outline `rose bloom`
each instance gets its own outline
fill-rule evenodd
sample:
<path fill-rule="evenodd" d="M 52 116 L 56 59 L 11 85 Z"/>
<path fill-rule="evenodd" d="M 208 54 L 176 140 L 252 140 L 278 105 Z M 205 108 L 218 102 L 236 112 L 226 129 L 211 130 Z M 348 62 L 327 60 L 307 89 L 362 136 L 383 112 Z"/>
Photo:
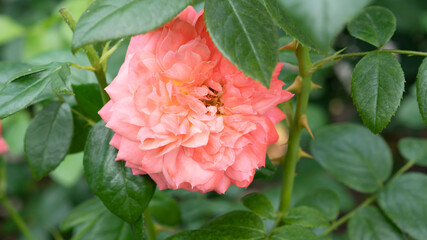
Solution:
<path fill-rule="evenodd" d="M 0 123 L 0 154 L 2 154 L 8 150 L 8 146 L 4 139 L 2 137 L 2 129 L 1 120 Z"/>
<path fill-rule="evenodd" d="M 98 112 L 115 134 L 110 144 L 118 149 L 117 160 L 124 160 L 135 174 L 148 174 L 158 185 L 160 190 L 180 188 L 191 191 L 207 192 L 213 190 L 223 194 L 232 183 L 240 187 L 247 187 L 252 181 L 257 168 L 264 166 L 267 146 L 279 139 L 274 125 L 286 117 L 275 105 L 288 100 L 294 95 L 282 89 L 284 83 L 276 78 L 283 64 L 278 64 L 271 80 L 270 89 L 244 75 L 221 54 L 214 45 L 206 29 L 202 11 L 198 13 L 190 5 L 175 18 L 161 28 L 148 33 L 132 37 L 126 55 L 125 61 L 115 79 L 105 90 L 112 99 Z"/>

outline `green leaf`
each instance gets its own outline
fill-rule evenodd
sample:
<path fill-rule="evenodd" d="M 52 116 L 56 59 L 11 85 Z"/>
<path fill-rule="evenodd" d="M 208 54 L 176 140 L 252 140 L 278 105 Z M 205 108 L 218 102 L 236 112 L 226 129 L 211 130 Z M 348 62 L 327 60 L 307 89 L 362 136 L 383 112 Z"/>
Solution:
<path fill-rule="evenodd" d="M 261 178 L 266 179 L 268 179 L 274 176 L 276 172 L 277 169 L 271 161 L 267 154 L 265 160 L 265 166 L 263 167 L 261 167 L 256 170 L 255 179 Z"/>
<path fill-rule="evenodd" d="M 91 128 L 91 126 L 86 120 L 81 117 L 74 114 L 73 115 L 73 121 L 74 129 L 72 142 L 69 151 L 69 153 L 73 153 L 80 152 L 84 151 L 84 148 L 86 143 L 87 137 Z"/>
<path fill-rule="evenodd" d="M 317 209 L 305 206 L 301 206 L 293 208 L 289 211 L 289 212 L 283 219 L 285 223 L 291 224 L 300 225 L 304 227 L 311 227 L 309 228 L 318 227 L 325 227 L 329 225 L 329 223 L 325 216 L 321 215 L 323 214 L 317 210 Z"/>
<path fill-rule="evenodd" d="M 316 209 L 329 220 L 333 220 L 336 219 L 339 213 L 339 209 L 340 205 L 338 197 L 335 193 L 330 190 L 322 189 L 307 195 L 296 204 L 296 206 L 306 206 L 311 207 Z"/>
<path fill-rule="evenodd" d="M 206 25 L 212 39 L 216 46 L 222 53 L 226 57 L 244 73 L 268 87 L 278 60 L 278 34 L 271 18 L 262 3 L 258 0 L 205 0 L 205 17 Z"/>
<path fill-rule="evenodd" d="M 46 98 L 46 96 L 41 93 L 49 94 L 72 93 L 70 86 L 70 68 L 68 63 L 53 63 L 52 64 L 41 66 L 28 68 L 26 71 L 20 73 L 8 81 L 2 87 L 0 84 L 0 119 L 4 118 L 36 102 Z"/>
<path fill-rule="evenodd" d="M 275 219 L 275 211 L 273 206 L 269 199 L 264 195 L 259 193 L 250 193 L 242 198 L 241 200 L 243 204 L 243 205 L 256 214 L 262 217 L 269 219 Z"/>
<path fill-rule="evenodd" d="M 425 174 L 417 173 L 408 173 L 397 178 L 385 187 L 380 193 L 378 199 L 378 203 L 388 217 L 403 231 L 407 233 L 415 239 L 422 240 L 427 236 L 427 193 L 426 189 L 427 183 L 427 177 Z"/>
<path fill-rule="evenodd" d="M 1 90 L 8 81 L 11 78 L 17 74 L 29 68 L 31 66 L 29 65 L 24 63 L 16 62 L 0 62 L 0 88 Z"/>
<path fill-rule="evenodd" d="M 71 187 L 75 185 L 81 177 L 83 174 L 83 152 L 79 152 L 81 153 L 71 154 L 67 155 L 63 161 L 61 163 L 55 170 L 50 173 L 51 178 L 63 186 L 67 187 Z"/>
<path fill-rule="evenodd" d="M 364 127 L 355 124 L 347 123 L 330 125 L 322 128 L 315 132 L 315 139 L 311 144 L 311 149 L 314 157 L 317 162 L 337 179 L 345 184 L 349 187 L 364 193 L 371 193 L 376 191 L 383 185 L 383 181 L 389 177 L 392 169 L 392 157 L 391 152 L 385 141 L 379 136 L 374 135 Z"/>
<path fill-rule="evenodd" d="M 391 53 L 383 52 L 374 52 L 362 58 L 356 66 L 352 76 L 351 88 L 353 100 L 364 123 L 373 133 L 378 133 L 383 130 L 396 112 L 402 98 L 405 83 L 404 74 L 400 65 L 396 58 Z"/>
<path fill-rule="evenodd" d="M 71 144 L 73 129 L 73 123 L 71 110 L 67 103 L 55 102 L 46 106 L 32 121 L 26 132 L 24 149 L 25 147 L 26 160 L 30 168 L 33 175 L 36 179 L 40 179 L 58 166 L 65 157 Z"/>
<path fill-rule="evenodd" d="M 14 39 L 14 38 L 22 36 L 25 32 L 25 30 L 23 26 L 16 22 L 12 19 L 5 15 L 0 15 L 0 27 L 1 31 L 0 38 L 0 45 Z"/>
<path fill-rule="evenodd" d="M 105 122 L 99 121 L 92 129 L 89 134 L 85 149 L 84 160 L 84 167 L 87 181 L 90 188 L 102 201 L 109 210 L 127 222 L 132 223 L 137 222 L 148 205 L 155 191 L 155 183 L 146 175 L 133 175 L 131 169 L 126 167 L 124 161 L 115 161 L 117 150 L 109 144 L 114 132 L 105 127 Z"/>
<path fill-rule="evenodd" d="M 182 232 L 174 235 L 166 239 L 169 240 L 238 240 L 251 239 L 255 239 L 253 238 L 247 238 L 236 236 L 236 238 L 224 235 L 221 231 L 217 230 L 204 229 L 200 229 L 198 230 L 194 230 Z"/>
<path fill-rule="evenodd" d="M 284 226 L 277 228 L 274 229 L 268 239 L 271 240 L 318 240 L 319 238 L 311 231 L 307 229 L 300 226 L 292 225 L 290 226 Z"/>
<path fill-rule="evenodd" d="M 396 29 L 396 19 L 392 12 L 386 8 L 380 7 L 369 7 L 359 14 L 353 19 L 348 23 L 348 29 L 351 35 L 359 39 L 369 43 L 377 47 L 382 47 L 390 40 L 394 33 Z"/>
<path fill-rule="evenodd" d="M 174 226 L 178 225 L 181 221 L 181 214 L 179 206 L 177 202 L 171 197 L 167 194 L 163 192 L 157 191 L 154 195 L 149 205 L 149 209 L 152 216 L 156 221 L 163 225 L 170 226 Z"/>
<path fill-rule="evenodd" d="M 427 166 L 427 140 L 425 139 L 409 138 L 405 138 L 401 140 L 400 140 L 398 144 L 398 147 L 399 151 L 406 160 L 415 162 L 416 163 L 423 166 Z"/>
<path fill-rule="evenodd" d="M 369 0 L 360 0 L 356 1 L 352 0 L 264 0 L 268 9 L 275 20 L 285 32 L 295 38 L 304 45 L 314 49 L 324 54 L 328 53 L 331 45 L 336 37 L 344 27 L 348 20 L 352 18 L 371 1 Z"/>
<path fill-rule="evenodd" d="M 79 108 L 83 114 L 91 119 L 96 122 L 102 119 L 100 117 L 97 112 L 102 108 L 103 104 L 102 98 L 100 93 L 100 89 L 98 84 L 78 84 L 78 85 L 72 85 L 76 100 Z"/>
<path fill-rule="evenodd" d="M 60 227 L 61 231 L 68 231 L 75 227 L 88 222 L 92 220 L 94 220 L 104 211 L 105 207 L 99 199 L 96 197 L 86 201 L 75 208 L 69 213 L 62 223 Z"/>
<path fill-rule="evenodd" d="M 119 1 L 113 0 L 96 0 L 89 7 L 82 15 L 76 25 L 72 43 L 73 52 L 85 45 L 145 33 L 158 28 L 180 13 L 187 6 L 192 0 L 123 0 Z"/>
<path fill-rule="evenodd" d="M 402 240 L 401 234 L 399 232 L 389 221 L 377 208 L 371 206 L 367 206 L 357 211 L 355 215 L 350 219 L 349 224 L 348 236 L 350 240 L 379 240 L 383 239 L 392 240 Z"/>
<path fill-rule="evenodd" d="M 427 58 L 425 58 L 422 63 L 420 67 L 418 72 L 416 85 L 417 87 L 417 98 L 420 111 L 420 112 L 425 123 L 426 125 L 427 123 Z"/>

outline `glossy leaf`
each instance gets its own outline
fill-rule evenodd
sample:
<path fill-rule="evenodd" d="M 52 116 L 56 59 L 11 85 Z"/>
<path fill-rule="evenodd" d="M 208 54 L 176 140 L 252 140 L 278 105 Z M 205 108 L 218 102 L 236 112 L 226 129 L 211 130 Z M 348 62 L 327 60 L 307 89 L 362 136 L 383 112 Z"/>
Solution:
<path fill-rule="evenodd" d="M 96 0 L 89 7 L 82 15 L 76 25 L 72 43 L 73 52 L 85 45 L 110 40 L 117 39 L 129 36 L 145 33 L 156 29 L 166 23 L 181 12 L 187 5 L 191 3 L 191 0 L 123 0 L 119 1 L 113 0 Z"/>
<path fill-rule="evenodd" d="M 32 121 L 26 132 L 24 149 L 25 147 L 26 160 L 30 168 L 33 175 L 36 179 L 40 179 L 58 166 L 65 157 L 71 144 L 73 129 L 73 123 L 71 110 L 67 103 L 55 102 L 46 106 Z"/>
<path fill-rule="evenodd" d="M 4 118 L 38 101 L 43 100 L 42 94 L 45 90 L 50 93 L 72 93 L 70 86 L 70 71 L 69 64 L 57 63 L 53 63 L 48 65 L 28 68 L 27 70 L 16 75 L 8 81 L 2 87 L 0 84 L 0 119 Z"/>
<path fill-rule="evenodd" d="M 300 226 L 292 225 L 284 226 L 277 228 L 274 229 L 268 239 L 271 240 L 320 240 L 313 232 L 307 229 Z"/>
<path fill-rule="evenodd" d="M 392 169 L 392 157 L 391 152 L 385 141 L 379 136 L 374 135 L 367 128 L 354 124 L 346 123 L 344 124 L 337 124 L 324 127 L 315 132 L 315 139 L 311 144 L 311 149 L 314 157 L 317 162 L 337 179 L 351 188 L 364 193 L 371 193 L 376 191 L 382 186 L 384 181 L 389 177 Z"/>
<path fill-rule="evenodd" d="M 103 103 L 98 84 L 79 84 L 77 85 L 73 85 L 73 89 L 78 106 L 82 113 L 87 116 L 92 120 L 96 122 L 102 119 L 100 117 L 97 112 L 103 107 Z"/>
<path fill-rule="evenodd" d="M 400 153 L 404 156 L 406 160 L 415 162 L 416 163 L 423 166 L 427 166 L 427 140 L 425 139 L 409 138 L 405 138 L 401 140 L 400 140 L 398 144 L 398 148 Z"/>
<path fill-rule="evenodd" d="M 109 210 L 127 222 L 132 223 L 138 221 L 151 199 L 155 190 L 155 183 L 146 175 L 133 175 L 130 168 L 125 167 L 124 161 L 115 161 L 117 150 L 112 146 L 109 143 L 114 133 L 106 127 L 104 122 L 100 120 L 92 129 L 89 134 L 85 149 L 84 160 L 84 167 L 87 181 L 90 188 L 102 201 Z"/>
<path fill-rule="evenodd" d="M 285 223 L 298 225 L 311 228 L 316 227 L 324 227 L 329 225 L 329 223 L 325 216 L 323 216 L 321 212 L 320 212 L 316 209 L 310 207 L 304 206 L 300 206 L 298 207 L 292 208 L 287 215 L 283 219 Z"/>
<path fill-rule="evenodd" d="M 174 226 L 178 225 L 181 221 L 181 214 L 179 206 L 177 202 L 171 197 L 167 194 L 158 190 L 154 195 L 149 205 L 149 209 L 152 216 L 156 221 L 163 225 L 170 226 Z"/>
<path fill-rule="evenodd" d="M 381 47 L 389 41 L 393 35 L 396 29 L 396 19 L 391 11 L 385 8 L 376 6 L 374 7 L 368 7 L 362 12 L 349 22 L 348 29 L 351 35 L 355 37 L 371 44 L 377 47 Z"/>
<path fill-rule="evenodd" d="M 250 193 L 242 198 L 241 200 L 243 204 L 243 205 L 256 214 L 262 217 L 269 219 L 274 219 L 275 217 L 275 211 L 270 201 L 265 195 L 258 193 Z"/>
<path fill-rule="evenodd" d="M 425 58 L 422 63 L 420 67 L 418 72 L 416 85 L 417 89 L 417 98 L 420 111 L 420 112 L 425 123 L 427 126 L 427 58 Z"/>
<path fill-rule="evenodd" d="M 325 189 L 321 189 L 310 194 L 306 196 L 297 203 L 296 206 L 306 206 L 314 208 L 324 215 L 328 220 L 332 220 L 336 219 L 339 213 L 340 203 L 338 197 L 335 193 L 330 190 Z"/>
<path fill-rule="evenodd" d="M 348 226 L 349 227 L 348 234 L 349 240 L 379 240 L 383 239 L 392 240 L 401 240 L 403 239 L 400 233 L 378 209 L 371 206 L 367 206 L 357 211 L 355 215 L 350 219 Z"/>
<path fill-rule="evenodd" d="M 336 37 L 342 30 L 347 22 L 352 18 L 370 2 L 370 0 L 360 0 L 356 1 L 352 0 L 264 0 L 267 7 L 273 17 L 280 27 L 284 29 L 286 33 L 290 35 L 306 46 L 314 49 L 324 54 L 328 53 L 333 42 Z"/>
<path fill-rule="evenodd" d="M 404 74 L 400 65 L 396 58 L 391 53 L 383 52 L 374 52 L 362 58 L 356 66 L 352 76 L 351 88 L 353 100 L 364 123 L 373 133 L 379 133 L 384 129 L 396 112 L 402 98 L 405 83 Z"/>
<path fill-rule="evenodd" d="M 11 78 L 21 72 L 27 70 L 30 66 L 30 65 L 22 63 L 16 62 L 0 62 L 0 88 L 1 90 L 4 86 L 9 80 Z"/>
<path fill-rule="evenodd" d="M 426 189 L 427 183 L 427 175 L 419 173 L 409 173 L 399 177 L 386 186 L 380 193 L 378 198 L 378 202 L 380 206 L 385 213 L 402 231 L 407 233 L 414 238 L 418 240 L 423 240 L 427 234 L 427 193 Z"/>
<path fill-rule="evenodd" d="M 278 34 L 271 18 L 262 3 L 258 0 L 206 0 L 205 5 L 205 19 L 207 28 L 213 41 L 222 54 L 247 75 L 269 87 L 273 71 L 275 69 L 278 59 Z"/>

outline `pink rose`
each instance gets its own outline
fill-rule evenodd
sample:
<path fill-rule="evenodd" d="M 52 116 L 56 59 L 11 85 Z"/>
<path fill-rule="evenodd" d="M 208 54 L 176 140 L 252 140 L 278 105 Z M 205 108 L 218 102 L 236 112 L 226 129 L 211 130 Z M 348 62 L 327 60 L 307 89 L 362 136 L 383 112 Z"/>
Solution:
<path fill-rule="evenodd" d="M 192 191 L 206 192 L 214 190 L 223 194 L 231 184 L 246 188 L 252 181 L 257 168 L 264 166 L 267 146 L 277 141 L 278 136 L 274 125 L 286 117 L 275 105 L 290 99 L 294 95 L 282 89 L 284 83 L 276 78 L 283 64 L 278 64 L 272 77 L 270 90 L 246 76 L 227 60 L 215 47 L 206 30 L 203 12 L 197 13 L 193 7 L 188 7 L 170 22 L 155 31 L 132 37 L 124 62 L 116 78 L 106 89 L 112 99 L 98 112 L 112 130 L 116 133 L 110 143 L 119 150 L 116 160 L 125 160 L 127 166 L 132 168 L 134 174 L 148 174 L 158 185 L 161 190 L 167 188 L 176 189 L 180 188 Z"/>
<path fill-rule="evenodd" d="M 2 131 L 1 120 L 0 123 L 0 154 L 2 154 L 8 150 L 8 146 L 4 139 L 2 137 Z"/>

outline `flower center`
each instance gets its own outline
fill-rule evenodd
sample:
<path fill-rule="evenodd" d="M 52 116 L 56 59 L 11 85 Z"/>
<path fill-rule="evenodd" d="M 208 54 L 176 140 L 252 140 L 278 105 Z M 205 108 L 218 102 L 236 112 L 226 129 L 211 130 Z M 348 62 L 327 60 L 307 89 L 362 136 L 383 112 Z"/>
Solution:
<path fill-rule="evenodd" d="M 223 92 L 219 92 L 211 88 L 209 88 L 210 92 L 202 99 L 201 100 L 204 104 L 207 107 L 212 106 L 216 107 L 217 110 L 216 115 L 224 115 L 224 105 L 221 99 Z"/>

